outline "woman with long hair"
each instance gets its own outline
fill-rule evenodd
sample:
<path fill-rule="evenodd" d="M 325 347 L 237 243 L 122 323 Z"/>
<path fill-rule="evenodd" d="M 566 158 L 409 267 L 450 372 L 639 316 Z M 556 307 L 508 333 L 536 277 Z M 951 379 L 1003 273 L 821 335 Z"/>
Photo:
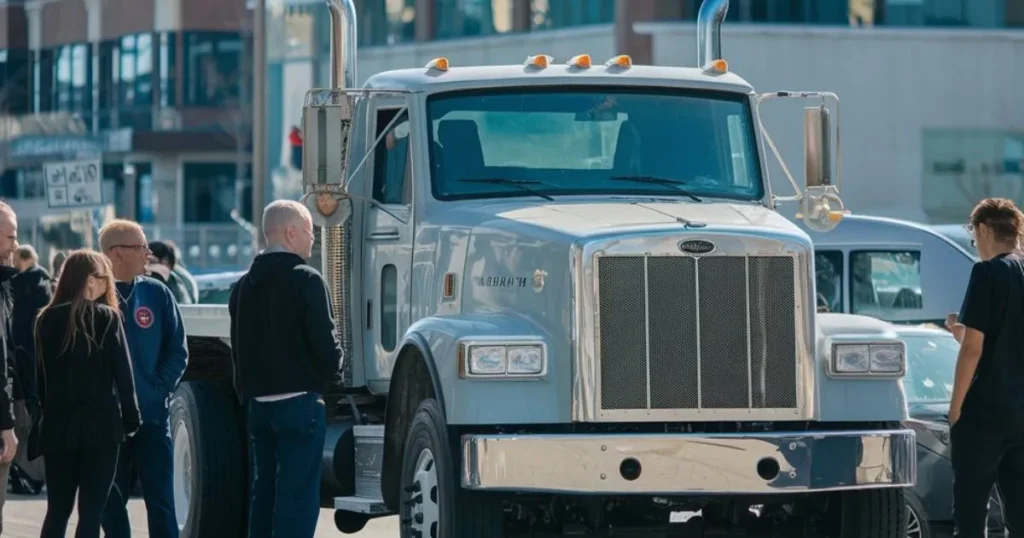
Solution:
<path fill-rule="evenodd" d="M 99 537 L 103 508 L 113 484 L 121 445 L 141 424 L 127 342 L 121 321 L 110 263 L 102 254 L 85 250 L 71 252 L 64 262 L 53 299 L 39 314 L 35 328 L 38 376 L 38 392 L 43 412 L 39 427 L 37 452 L 43 455 L 47 480 L 47 510 L 42 529 L 42 538 L 63 537 L 78 495 L 78 523 L 75 538 Z"/>

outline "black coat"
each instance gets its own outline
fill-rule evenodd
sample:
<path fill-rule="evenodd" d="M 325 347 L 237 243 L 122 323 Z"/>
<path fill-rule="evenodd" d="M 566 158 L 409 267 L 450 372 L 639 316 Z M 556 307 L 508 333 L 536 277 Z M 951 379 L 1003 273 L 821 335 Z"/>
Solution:
<path fill-rule="evenodd" d="M 11 326 L 11 341 L 13 380 L 13 396 L 15 400 L 25 400 L 33 402 L 37 399 L 35 364 L 34 324 L 39 311 L 51 301 L 54 289 L 54 283 L 49 273 L 39 266 L 34 266 L 14 277 L 11 281 L 13 300 L 13 312 Z"/>
<path fill-rule="evenodd" d="M 66 353 L 62 351 L 71 308 L 67 302 L 52 307 L 41 314 L 38 321 L 37 358 L 40 401 L 42 405 L 42 419 L 39 425 L 39 447 L 29 447 L 32 452 L 74 451 L 84 447 L 121 443 L 127 435 L 136 431 L 141 423 L 127 341 L 118 311 L 92 302 L 86 314 L 95 328 L 94 338 L 97 344 L 89 352 L 85 337 L 80 335 Z"/>
<path fill-rule="evenodd" d="M 10 329 L 12 321 L 13 297 L 11 281 L 18 273 L 16 268 L 0 265 L 0 372 L 2 376 L 0 380 L 0 430 L 14 429 L 15 420 L 11 398 L 13 373 L 11 366 L 12 360 L 8 359 L 10 344 Z"/>

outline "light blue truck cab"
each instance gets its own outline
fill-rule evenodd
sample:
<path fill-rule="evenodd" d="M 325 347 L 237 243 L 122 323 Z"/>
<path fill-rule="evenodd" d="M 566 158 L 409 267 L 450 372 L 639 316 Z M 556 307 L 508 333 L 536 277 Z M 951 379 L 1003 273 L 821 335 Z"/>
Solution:
<path fill-rule="evenodd" d="M 947 314 L 959 312 L 973 265 L 977 259 L 975 252 L 936 228 L 904 220 L 854 214 L 845 216 L 841 225 L 829 232 L 817 232 L 798 219 L 792 220 L 811 237 L 814 247 L 818 307 L 825 306 L 828 311 L 867 315 L 891 322 L 908 324 L 931 323 L 944 326 Z"/>
<path fill-rule="evenodd" d="M 770 193 L 757 106 L 766 99 L 798 97 L 819 102 L 805 111 L 807 183 L 793 198 L 816 230 L 834 227 L 844 214 L 831 178 L 829 94 L 757 93 L 722 60 L 719 33 L 729 2 L 708 0 L 700 10 L 700 68 L 637 66 L 625 55 L 592 64 L 589 55 L 559 60 L 536 54 L 521 65 L 462 67 L 440 57 L 424 67 L 375 74 L 355 90 L 355 13 L 350 0 L 330 0 L 333 33 L 332 89 L 310 91 L 303 114 L 305 197 L 324 240 L 322 265 L 346 359 L 342 379 L 326 398 L 330 418 L 323 462 L 323 506 L 334 507 L 339 530 L 358 533 L 369 518 L 398 513 L 403 537 L 492 538 L 547 531 L 586 536 L 633 529 L 681 531 L 744 527 L 801 535 L 896 538 L 906 532 L 904 489 L 916 481 L 915 433 L 905 428 L 904 345 L 896 338 L 816 315 L 813 246 L 808 235 L 775 210 L 782 197 Z M 189 371 L 172 405 L 177 503 L 185 535 L 237 536 L 245 501 L 244 425 L 230 383 L 228 321 L 224 305 L 183 306 L 192 353 Z"/>

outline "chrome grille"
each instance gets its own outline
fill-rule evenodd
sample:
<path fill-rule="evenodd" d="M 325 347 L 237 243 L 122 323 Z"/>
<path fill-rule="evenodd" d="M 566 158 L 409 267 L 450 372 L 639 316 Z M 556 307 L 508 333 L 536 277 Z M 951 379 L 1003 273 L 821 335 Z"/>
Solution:
<path fill-rule="evenodd" d="M 798 406 L 795 259 L 790 256 L 709 256 L 698 259 L 684 256 L 601 256 L 597 258 L 600 407 L 607 411 L 639 410 L 792 409 Z"/>

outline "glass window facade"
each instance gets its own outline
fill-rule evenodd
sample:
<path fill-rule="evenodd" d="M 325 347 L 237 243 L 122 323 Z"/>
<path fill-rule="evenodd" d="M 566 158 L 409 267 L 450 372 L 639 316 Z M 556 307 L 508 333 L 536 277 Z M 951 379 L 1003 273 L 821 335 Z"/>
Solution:
<path fill-rule="evenodd" d="M 239 105 L 244 61 L 244 43 L 239 32 L 184 32 L 185 45 L 184 49 L 185 63 L 185 93 L 184 105 L 189 106 L 205 106 L 218 107 Z"/>
<path fill-rule="evenodd" d="M 389 45 L 415 41 L 416 0 L 375 0 L 358 3 L 358 38 L 360 46 Z"/>
<path fill-rule="evenodd" d="M 552 29 L 597 24 L 613 23 L 615 19 L 615 6 L 616 0 L 531 0 L 530 4 L 531 12 L 531 29 L 535 30 Z"/>
<path fill-rule="evenodd" d="M 241 172 L 245 175 L 239 176 L 238 164 L 231 162 L 192 162 L 183 164 L 184 190 L 183 206 L 184 210 L 184 222 L 189 223 L 232 223 L 231 210 L 238 206 L 239 195 L 245 196 L 246 192 L 241 189 L 250 171 L 246 169 Z M 244 218 L 250 218 L 246 209 L 251 204 L 241 204 Z"/>
<path fill-rule="evenodd" d="M 962 27 L 995 28 L 1024 26 L 1024 1 L 1020 0 L 734 0 L 730 6 L 728 20 L 735 22 L 863 26 L 926 27 Z M 684 0 L 690 3 L 688 7 L 689 18 L 695 18 L 702 0 Z"/>
<path fill-rule="evenodd" d="M 507 33 L 513 31 L 513 0 L 436 0 L 435 15 L 436 26 L 435 31 L 436 37 L 440 39 L 447 38 L 483 36 Z"/>
<path fill-rule="evenodd" d="M 31 102 L 29 98 L 29 91 L 31 74 L 29 58 L 29 52 L 25 50 L 9 49 L 11 50 L 0 50 L 0 81 L 3 81 L 2 91 L 3 95 L 0 99 L 0 113 L 15 114 L 23 114 L 31 111 Z"/>

